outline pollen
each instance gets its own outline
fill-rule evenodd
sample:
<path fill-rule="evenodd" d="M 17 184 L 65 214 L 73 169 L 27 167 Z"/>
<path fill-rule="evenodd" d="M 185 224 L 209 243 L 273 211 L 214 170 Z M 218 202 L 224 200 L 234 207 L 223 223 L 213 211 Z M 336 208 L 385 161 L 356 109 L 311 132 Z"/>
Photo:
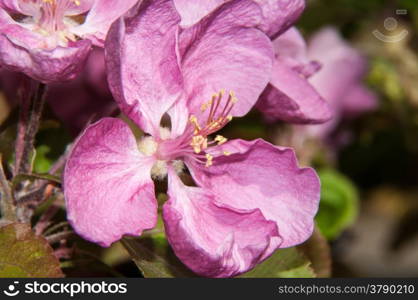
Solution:
<path fill-rule="evenodd" d="M 157 160 L 152 167 L 151 172 L 151 177 L 154 179 L 163 180 L 166 176 L 168 172 L 168 170 L 166 161 L 158 160 Z"/>
<path fill-rule="evenodd" d="M 230 114 L 234 106 L 238 101 L 238 99 L 233 91 L 231 91 L 227 94 L 224 88 L 217 93 L 213 94 L 210 100 L 201 105 L 201 115 L 199 115 L 199 120 L 195 115 L 191 115 L 189 119 L 190 124 L 193 126 L 193 134 L 191 138 L 190 146 L 192 147 L 195 154 L 198 154 L 205 151 L 209 145 L 215 145 L 213 144 L 221 145 L 229 141 L 224 137 L 218 134 L 212 141 L 208 141 L 208 136 L 221 129 L 229 122 L 233 119 L 232 115 Z M 209 154 L 205 154 L 206 161 L 205 165 L 207 167 L 212 166 L 213 156 Z M 230 155 L 225 150 L 224 155 Z M 206 118 L 202 116 L 207 112 Z M 226 98 L 225 95 L 229 95 Z"/>
<path fill-rule="evenodd" d="M 144 137 L 139 141 L 138 146 L 139 151 L 148 156 L 150 156 L 157 152 L 158 146 L 157 142 L 155 141 L 153 137 L 149 136 L 145 137 Z"/>
<path fill-rule="evenodd" d="M 208 143 L 207 138 L 201 135 L 196 135 L 198 136 L 193 136 L 192 139 L 191 146 L 192 146 L 195 153 L 197 154 L 206 149 L 208 145 Z"/>
<path fill-rule="evenodd" d="M 205 166 L 208 167 L 210 167 L 213 163 L 213 156 L 209 154 L 207 154 L 205 155 L 206 159 L 206 163 Z"/>

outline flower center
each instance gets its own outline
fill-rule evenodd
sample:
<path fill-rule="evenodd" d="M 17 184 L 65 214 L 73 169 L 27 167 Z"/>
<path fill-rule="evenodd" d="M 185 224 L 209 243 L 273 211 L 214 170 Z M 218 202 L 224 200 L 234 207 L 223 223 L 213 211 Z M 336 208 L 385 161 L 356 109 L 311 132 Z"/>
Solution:
<path fill-rule="evenodd" d="M 151 136 L 146 136 L 141 138 L 141 139 L 138 143 L 138 150 L 147 156 L 155 156 L 157 159 L 152 167 L 151 171 L 151 175 L 153 179 L 157 179 L 161 180 L 165 178 L 168 172 L 168 168 L 167 163 L 168 165 L 169 161 L 179 175 L 183 170 L 184 166 L 183 162 L 179 160 L 175 160 L 163 159 L 160 156 L 158 152 L 159 144 L 155 138 Z M 160 139 L 164 140 L 168 139 L 170 134 L 169 129 L 162 127 L 160 129 Z"/>
<path fill-rule="evenodd" d="M 75 16 L 68 16 L 68 11 L 80 5 L 82 0 L 21 0 L 22 4 L 27 7 L 28 11 L 30 11 L 30 16 L 23 16 L 20 20 L 22 25 L 46 37 L 45 43 L 39 47 L 46 48 L 53 48 L 58 45 L 63 46 L 67 46 L 69 41 L 77 41 L 77 36 L 69 31 L 68 28 L 80 24 L 80 19 Z"/>
<path fill-rule="evenodd" d="M 220 104 L 225 98 L 225 90 L 221 90 L 220 92 L 213 95 L 210 101 L 204 103 L 201 107 L 202 114 L 205 110 L 209 112 L 206 120 L 201 127 L 195 115 L 192 115 L 189 120 L 194 128 L 190 144 L 195 154 L 199 154 L 207 149 L 211 145 L 215 144 L 220 145 L 224 144 L 227 140 L 224 136 L 218 135 L 211 141 L 209 141 L 208 136 L 224 127 L 227 123 L 231 121 L 233 117 L 230 113 L 234 105 L 238 100 L 233 91 L 230 91 L 224 105 Z M 206 162 L 205 163 L 206 167 L 212 166 L 213 156 L 207 153 L 205 155 Z M 225 150 L 224 155 L 230 155 Z"/>
<path fill-rule="evenodd" d="M 55 32 L 62 31 L 66 29 L 66 25 L 64 22 L 65 12 L 73 5 L 80 6 L 80 0 L 35 0 L 38 4 L 41 12 L 40 17 L 38 22 L 40 27 L 48 32 Z"/>

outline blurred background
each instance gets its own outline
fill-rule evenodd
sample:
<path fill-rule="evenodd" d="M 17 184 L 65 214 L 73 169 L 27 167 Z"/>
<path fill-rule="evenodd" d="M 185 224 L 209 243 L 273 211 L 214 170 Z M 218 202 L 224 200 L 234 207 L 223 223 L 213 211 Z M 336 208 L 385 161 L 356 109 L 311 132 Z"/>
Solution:
<path fill-rule="evenodd" d="M 360 112 L 341 115 L 337 123 L 327 130 L 326 137 L 317 135 L 306 135 L 301 128 L 278 123 L 267 123 L 259 112 L 254 112 L 228 125 L 223 134 L 228 137 L 250 139 L 262 137 L 277 144 L 295 147 L 302 165 L 313 165 L 319 174 L 322 182 L 321 206 L 316 219 L 318 231 L 322 233 L 321 242 L 324 249 L 320 264 L 326 264 L 323 276 L 344 277 L 377 277 L 418 276 L 418 4 L 417 0 L 308 0 L 306 10 L 296 25 L 308 42 L 319 31 L 330 26 L 336 29 L 347 44 L 366 58 L 367 64 L 360 80 L 373 96 L 373 104 Z M 115 110 L 108 91 L 93 89 L 106 81 L 92 71 L 92 76 L 86 75 L 71 86 L 56 86 L 51 89 L 61 102 L 57 106 L 52 98 L 37 141 L 37 153 L 35 168 L 38 173 L 46 172 L 65 150 L 74 137 L 86 124 L 103 114 L 110 114 Z M 72 259 L 63 262 L 62 267 L 67 276 L 142 276 L 121 244 L 117 243 L 109 249 L 102 249 L 79 239 L 68 247 L 62 246 L 62 258 L 66 257 L 68 249 L 72 249 Z M 0 122 L 4 126 L 16 111 L 12 102 L 13 92 L 8 91 L 5 81 L 14 79 L 8 76 L 2 80 L 2 93 L 0 97 Z M 0 151 L 11 155 L 14 130 L 13 126 L 2 131 Z M 65 219 L 65 213 L 61 205 L 60 212 L 54 217 L 58 225 Z M 343 65 L 340 69 L 336 68 L 335 77 L 339 77 L 348 65 Z M 159 241 L 157 231 L 157 246 L 166 242 L 162 237 Z M 44 205 L 38 209 L 39 213 L 48 208 Z M 339 97 L 350 91 L 348 86 Z M 94 59 L 102 59 L 99 52 Z M 93 84 L 89 78 L 99 81 Z M 94 101 L 80 101 L 88 98 Z M 328 263 L 332 265 L 330 274 Z M 162 194 L 158 199 L 164 201 Z M 325 238 L 330 246 L 329 250 Z"/>
<path fill-rule="evenodd" d="M 334 131 L 333 137 L 349 132 L 350 139 L 335 153 L 336 158 L 332 166 L 328 163 L 316 162 L 322 175 L 323 192 L 318 224 L 324 234 L 330 238 L 333 261 L 333 276 L 418 276 L 418 59 L 418 1 L 412 0 L 395 1 L 385 0 L 313 0 L 308 2 L 308 7 L 297 25 L 307 38 L 324 26 L 334 25 L 350 43 L 367 57 L 369 67 L 364 81 L 377 95 L 377 105 L 375 109 L 356 118 L 341 122 Z M 332 229 L 339 221 L 332 218 L 339 216 L 343 218 L 345 214 L 349 215 L 346 221 L 347 227 L 341 231 Z"/>

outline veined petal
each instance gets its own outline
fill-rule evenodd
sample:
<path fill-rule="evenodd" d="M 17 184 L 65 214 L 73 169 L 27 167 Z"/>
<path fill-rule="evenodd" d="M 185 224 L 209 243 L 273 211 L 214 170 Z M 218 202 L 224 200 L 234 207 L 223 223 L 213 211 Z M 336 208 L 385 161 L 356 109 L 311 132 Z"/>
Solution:
<path fill-rule="evenodd" d="M 308 57 L 308 51 L 307 46 L 305 40 L 299 31 L 294 27 L 292 27 L 286 31 L 273 41 L 273 45 L 275 53 L 281 61 L 293 70 L 298 72 L 307 78 L 313 75 L 320 69 L 321 65 L 319 62 L 311 61 Z"/>
<path fill-rule="evenodd" d="M 70 1 L 70 3 L 66 4 L 69 6 L 68 7 L 65 12 L 65 15 L 69 16 L 73 16 L 83 14 L 87 12 L 92 9 L 93 5 L 97 2 L 104 2 L 101 0 L 79 0 L 78 2 L 74 1 Z"/>
<path fill-rule="evenodd" d="M 185 186 L 171 169 L 169 176 L 168 189 L 169 199 L 163 206 L 163 216 L 167 237 L 176 255 L 191 269 L 196 273 L 208 277 L 231 277 L 247 271 L 257 264 L 270 244 L 280 244 L 281 240 L 277 233 L 277 228 L 275 223 L 266 220 L 258 209 L 235 209 L 219 202 L 216 195 L 207 189 Z"/>
<path fill-rule="evenodd" d="M 21 1 L 17 0 L 0 0 L 0 10 L 3 9 L 7 10 L 8 11 L 16 13 L 20 13 L 22 12 L 20 8 L 19 2 Z"/>
<path fill-rule="evenodd" d="M 266 33 L 269 37 L 273 39 L 288 29 L 299 18 L 305 7 L 305 0 L 252 0 L 259 5 L 262 12 L 262 17 L 256 25 L 259 29 Z M 187 27 L 194 25 L 221 5 L 231 0 L 201 0 L 197 1 L 179 0 L 173 0 L 181 16 L 182 20 L 180 26 Z"/>
<path fill-rule="evenodd" d="M 276 222 L 279 234 L 283 240 L 280 248 L 295 246 L 309 238 L 313 230 L 314 218 L 318 208 L 320 196 L 320 182 L 314 170 L 310 168 L 299 168 L 294 151 L 289 148 L 280 148 L 272 145 L 262 140 L 257 140 L 250 142 L 239 140 L 235 140 L 221 145 L 222 151 L 229 151 L 230 155 L 222 155 L 213 158 L 213 166 L 207 167 L 187 163 L 195 181 L 201 188 L 210 190 L 217 198 L 219 202 L 234 208 L 248 210 L 259 209 L 267 220 Z M 264 255 L 264 259 L 276 249 L 271 247 Z"/>
<path fill-rule="evenodd" d="M 91 39 L 96 46 L 103 46 L 109 29 L 113 22 L 120 17 L 136 4 L 139 0 L 95 0 L 87 15 L 84 23 L 72 29 L 72 32 L 84 38 Z"/>
<path fill-rule="evenodd" d="M 248 0 L 239 1 L 233 0 L 222 5 L 195 25 L 181 30 L 179 37 L 179 44 L 181 67 L 183 72 L 189 110 L 194 114 L 200 114 L 202 104 L 209 101 L 214 93 L 224 90 L 228 92 L 233 91 L 238 101 L 231 110 L 231 115 L 238 116 L 245 115 L 253 106 L 270 79 L 273 57 L 273 50 L 270 41 L 266 35 L 253 27 L 260 22 L 261 14 L 259 6 L 252 1 Z"/>
<path fill-rule="evenodd" d="M 228 0 L 201 0 L 197 1 L 181 0 L 173 0 L 177 10 L 181 16 L 181 21 L 180 25 L 183 27 L 191 26 L 195 24 L 215 9 L 222 4 Z"/>
<path fill-rule="evenodd" d="M 18 25 L 10 25 L 3 28 L 0 37 L 0 64 L 13 71 L 22 72 L 29 76 L 46 84 L 56 82 L 64 81 L 72 79 L 80 72 L 86 59 L 91 47 L 90 41 L 86 40 L 82 40 L 75 42 L 70 46 L 66 47 L 59 46 L 51 50 L 45 50 L 35 46 L 41 46 L 42 39 L 28 30 Z"/>
<path fill-rule="evenodd" d="M 269 119 L 276 120 L 277 119 L 292 123 L 311 124 L 323 123 L 329 120 L 332 116 L 331 109 L 329 105 L 312 86 L 307 79 L 301 76 L 299 72 L 293 70 L 284 63 L 277 59 L 274 65 L 270 84 L 263 93 L 256 107 L 265 114 Z"/>
<path fill-rule="evenodd" d="M 161 117 L 181 95 L 183 88 L 182 77 L 177 60 L 176 47 L 176 31 L 180 18 L 171 1 L 165 0 L 156 1 L 143 1 L 139 7 L 131 10 L 129 14 L 114 23 L 109 33 L 106 43 L 106 55 L 107 69 L 112 71 L 108 73 L 108 79 L 111 90 L 122 111 L 135 121 L 144 131 L 158 136 Z"/>
<path fill-rule="evenodd" d="M 274 39 L 293 25 L 302 13 L 305 7 L 305 0 L 253 0 L 260 5 L 263 15 L 262 23 L 258 27 L 266 33 L 270 38 Z"/>
<path fill-rule="evenodd" d="M 153 228 L 157 220 L 157 204 L 154 193 L 154 187 L 150 173 L 154 161 L 153 157 L 146 157 L 139 152 L 136 141 L 129 127 L 121 119 L 105 118 L 100 121 L 88 127 L 74 145 L 65 168 L 64 177 L 64 193 L 66 201 L 68 219 L 78 234 L 87 239 L 103 246 L 108 246 L 121 238 L 123 234 L 134 235 L 139 235 L 143 230 Z"/>

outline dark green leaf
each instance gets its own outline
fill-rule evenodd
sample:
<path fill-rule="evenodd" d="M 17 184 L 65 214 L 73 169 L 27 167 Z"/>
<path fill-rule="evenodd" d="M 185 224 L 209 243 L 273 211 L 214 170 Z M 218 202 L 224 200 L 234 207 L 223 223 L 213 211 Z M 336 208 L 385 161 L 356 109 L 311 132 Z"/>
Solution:
<path fill-rule="evenodd" d="M 312 278 L 316 276 L 311 266 L 311 262 L 307 258 L 301 251 L 294 247 L 295 248 L 280 249 L 275 252 L 271 257 L 250 271 L 240 276 L 246 278 Z"/>
<path fill-rule="evenodd" d="M 122 243 L 128 251 L 136 265 L 141 271 L 144 277 L 149 278 L 195 277 L 197 277 L 181 263 L 174 254 L 162 232 L 161 234 L 155 234 L 149 237 L 135 238 L 127 237 L 122 239 Z"/>
<path fill-rule="evenodd" d="M 45 239 L 36 235 L 27 224 L 14 223 L 0 228 L 0 277 L 63 277 L 59 261 L 54 255 L 53 250 Z"/>

